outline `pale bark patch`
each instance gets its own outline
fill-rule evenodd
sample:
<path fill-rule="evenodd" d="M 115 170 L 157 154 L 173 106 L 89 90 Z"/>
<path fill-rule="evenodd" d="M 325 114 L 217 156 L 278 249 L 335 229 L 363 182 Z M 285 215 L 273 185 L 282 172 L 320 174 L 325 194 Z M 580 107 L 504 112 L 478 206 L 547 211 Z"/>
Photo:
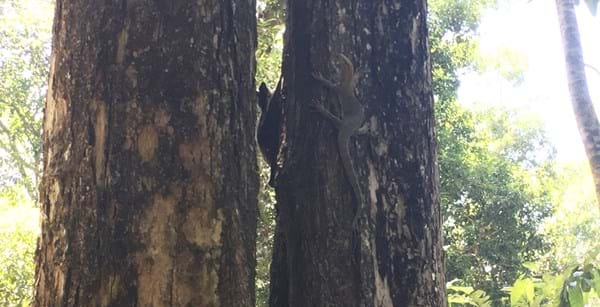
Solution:
<path fill-rule="evenodd" d="M 156 130 L 153 126 L 145 126 L 141 131 L 138 137 L 137 146 L 138 144 L 138 152 L 141 158 L 145 162 L 150 161 L 155 156 L 156 150 L 158 146 L 158 134 Z"/>
<path fill-rule="evenodd" d="M 188 143 L 184 143 L 179 145 L 179 156 L 183 163 L 184 168 L 188 171 L 191 171 L 195 169 L 194 166 L 196 165 L 200 165 L 205 154 L 209 152 L 208 143 L 206 140 L 199 139 L 194 142 Z"/>
<path fill-rule="evenodd" d="M 211 266 L 205 262 L 202 266 L 202 270 L 200 272 L 199 280 L 204 282 L 200 284 L 199 292 L 200 290 L 201 295 L 197 296 L 200 298 L 200 306 L 218 306 L 220 301 L 217 292 L 218 285 L 219 281 L 218 270 L 219 266 L 215 264 Z"/>
<path fill-rule="evenodd" d="M 195 103 L 193 107 L 193 111 L 195 115 L 196 115 L 198 119 L 198 122 L 200 125 L 205 118 L 208 113 L 209 104 L 207 95 L 204 92 L 195 99 Z"/>
<path fill-rule="evenodd" d="M 220 257 L 220 249 L 203 255 L 203 260 L 199 263 L 193 260 L 196 256 L 189 252 L 184 252 L 178 255 L 177 259 L 178 273 L 173 283 L 173 302 L 172 306 L 219 306 L 218 286 L 219 282 L 218 272 L 219 268 L 218 261 Z M 195 272 L 194 274 L 186 273 L 188 272 Z"/>
<path fill-rule="evenodd" d="M 155 306 L 166 305 L 169 303 L 164 299 L 170 297 L 169 283 L 172 278 L 172 272 L 174 264 L 170 253 L 174 252 L 177 235 L 174 225 L 171 222 L 175 220 L 175 209 L 180 199 L 181 195 L 180 191 L 175 190 L 169 195 L 165 196 L 158 194 L 153 197 L 153 201 L 151 205 L 145 212 L 139 224 L 143 226 L 140 231 L 141 237 L 142 250 L 137 254 L 138 272 L 138 287 L 139 291 L 138 302 L 138 306 Z"/>
<path fill-rule="evenodd" d="M 107 132 L 107 128 L 108 121 L 107 112 L 107 108 L 106 104 L 102 101 L 98 101 L 94 103 L 94 107 L 96 110 L 96 119 L 94 128 L 95 130 L 95 138 L 94 151 L 95 163 L 96 181 L 97 185 L 103 185 L 103 180 L 105 172 L 105 163 L 106 159 L 105 148 L 108 130 Z"/>
<path fill-rule="evenodd" d="M 125 140 L 123 143 L 123 150 L 134 150 L 132 149 L 135 145 L 135 138 L 137 133 L 134 127 L 127 127 L 124 133 L 125 135 Z M 142 118 L 140 107 L 139 109 L 137 101 L 134 99 L 128 102 L 127 105 L 126 112 L 131 115 L 132 118 Z"/>
<path fill-rule="evenodd" d="M 395 214 L 397 215 L 398 221 L 404 221 L 404 220 L 406 216 L 406 203 L 403 196 L 400 194 L 398 194 L 397 198 L 397 202 L 395 206 L 394 207 Z"/>
<path fill-rule="evenodd" d="M 121 281 L 118 275 L 108 275 L 102 280 L 97 294 L 94 299 L 90 300 L 90 305 L 97 306 L 111 306 L 114 299 L 118 296 L 121 285 Z"/>
<path fill-rule="evenodd" d="M 65 275 L 63 271 L 61 270 L 55 270 L 54 274 L 54 278 L 56 287 L 57 301 L 61 301 L 64 296 L 65 280 Z"/>
<path fill-rule="evenodd" d="M 60 183 L 58 180 L 54 179 L 47 192 L 48 193 L 49 205 L 50 208 L 48 217 L 50 222 L 55 220 L 58 200 L 61 194 L 61 188 Z"/>
<path fill-rule="evenodd" d="M 133 65 L 129 65 L 125 72 L 127 78 L 130 82 L 132 87 L 135 88 L 137 87 L 137 71 Z"/>
<path fill-rule="evenodd" d="M 156 113 L 154 117 L 154 122 L 157 127 L 161 130 L 166 129 L 170 121 L 171 117 L 171 116 L 168 111 L 163 108 L 160 108 Z"/>
<path fill-rule="evenodd" d="M 45 107 L 44 130 L 44 134 L 51 134 L 53 129 L 55 119 L 57 115 L 57 104 L 54 98 L 54 72 L 55 68 L 56 58 L 55 54 L 53 53 L 50 60 L 49 81 L 48 89 Z"/>
<path fill-rule="evenodd" d="M 185 222 L 183 226 L 183 230 L 186 240 L 204 250 L 216 248 L 220 248 L 221 244 L 221 237 L 223 222 L 223 214 L 221 209 L 211 210 L 210 208 L 198 207 L 188 211 Z"/>
<path fill-rule="evenodd" d="M 186 241 L 203 251 L 202 256 L 202 260 L 199 264 L 193 260 L 195 256 L 185 251 L 176 258 L 178 270 L 196 273 L 188 278 L 180 276 L 174 280 L 174 299 L 183 306 L 191 304 L 199 306 L 217 306 L 220 300 L 218 293 L 220 260 L 222 253 L 222 234 L 224 219 L 223 210 L 204 207 L 196 207 L 188 210 L 182 227 L 182 231 Z M 203 190 L 204 196 L 203 204 L 213 204 L 214 202 L 210 196 L 211 186 L 204 186 L 204 190 L 200 187 L 195 188 L 192 194 L 202 193 L 198 190 Z"/>
<path fill-rule="evenodd" d="M 127 42 L 128 40 L 128 34 L 129 26 L 130 25 L 126 24 L 123 29 L 120 33 L 118 39 L 117 45 L 116 62 L 118 64 L 122 64 L 125 56 Z"/>
<path fill-rule="evenodd" d="M 379 189 L 379 185 L 377 177 L 377 172 L 374 164 L 371 160 L 367 160 L 368 172 L 369 195 L 370 200 L 369 204 L 371 204 L 370 208 L 369 208 L 371 212 L 370 211 L 371 216 L 375 214 L 377 209 L 375 205 L 377 202 L 377 190 Z"/>
<path fill-rule="evenodd" d="M 378 261 L 373 261 L 374 266 L 375 280 L 375 287 L 374 306 L 393 306 L 393 301 L 392 301 L 390 288 L 386 278 L 382 278 L 382 277 L 378 268 Z M 375 254 L 373 259 L 377 259 Z"/>
<path fill-rule="evenodd" d="M 48 96 L 45 108 L 45 113 L 44 130 L 48 137 L 52 137 L 55 133 L 56 130 L 60 130 L 64 127 L 65 119 L 67 112 L 67 102 L 61 98 L 55 99 L 49 95 Z"/>
<path fill-rule="evenodd" d="M 410 35 L 411 49 L 413 54 L 417 54 L 419 51 L 419 41 L 420 43 L 419 37 L 420 21 L 417 15 L 412 21 L 412 30 Z"/>

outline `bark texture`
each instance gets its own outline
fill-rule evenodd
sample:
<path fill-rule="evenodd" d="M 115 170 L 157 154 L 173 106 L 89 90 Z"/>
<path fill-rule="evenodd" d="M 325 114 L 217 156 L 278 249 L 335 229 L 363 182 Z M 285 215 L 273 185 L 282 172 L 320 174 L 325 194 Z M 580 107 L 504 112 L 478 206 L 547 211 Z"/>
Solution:
<path fill-rule="evenodd" d="M 589 93 L 585 71 L 585 66 L 576 16 L 574 8 L 575 0 L 556 0 L 556 4 L 558 15 L 565 57 L 568 85 L 572 104 L 579 130 L 595 183 L 596 192 L 598 204 L 600 205 L 600 124 Z"/>
<path fill-rule="evenodd" d="M 289 0 L 283 62 L 285 141 L 283 152 L 283 168 L 277 180 L 278 217 L 272 273 L 271 306 L 446 306 L 442 253 L 441 221 L 439 204 L 432 89 L 426 25 L 426 1 L 402 0 Z M 330 110 L 340 110 L 334 94 L 326 90 L 310 76 L 312 72 L 320 72 L 328 79 L 336 79 L 339 53 L 348 57 L 362 74 L 356 88 L 356 95 L 366 108 L 368 135 L 354 137 L 350 147 L 353 163 L 364 195 L 359 234 L 353 234 L 352 222 L 357 206 L 352 197 L 351 188 L 344 175 L 336 143 L 336 132 L 333 127 L 310 109 L 311 102 L 318 99 Z"/>
<path fill-rule="evenodd" d="M 219 1 L 215 0 L 131 1 L 57 0 L 50 76 L 44 123 L 44 175 L 41 190 L 42 214 L 42 234 L 37 253 L 34 306 L 253 306 L 258 179 L 254 138 L 255 116 L 254 56 L 256 33 L 254 0 Z"/>

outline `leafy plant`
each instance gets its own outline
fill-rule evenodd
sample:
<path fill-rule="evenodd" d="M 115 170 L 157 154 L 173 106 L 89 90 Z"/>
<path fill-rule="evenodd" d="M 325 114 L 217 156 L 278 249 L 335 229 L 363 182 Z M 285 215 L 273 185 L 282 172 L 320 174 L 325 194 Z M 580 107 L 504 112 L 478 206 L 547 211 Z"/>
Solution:
<path fill-rule="evenodd" d="M 20 230 L 12 233 L 0 233 L 0 246 L 2 246 L 0 257 L 0 305 L 5 306 L 28 306 L 31 300 L 33 281 L 34 263 L 33 261 L 35 246 L 36 233 L 29 231 L 24 231 Z"/>
<path fill-rule="evenodd" d="M 476 290 L 472 287 L 466 286 L 459 286 L 454 284 L 461 282 L 460 280 L 456 279 L 447 283 L 446 287 L 448 292 L 448 300 L 450 307 L 461 306 L 492 307 L 491 302 L 489 297 L 484 291 L 480 290 Z"/>
<path fill-rule="evenodd" d="M 570 267 L 561 274 L 547 274 L 540 277 L 520 277 L 511 287 L 507 287 L 503 290 L 510 294 L 510 306 L 515 307 L 533 307 L 546 306 L 569 307 L 582 307 L 591 302 L 600 303 L 598 296 L 600 292 L 600 268 L 590 263 Z"/>
<path fill-rule="evenodd" d="M 0 306 L 28 306 L 30 302 L 33 291 L 34 258 L 35 244 L 39 231 L 37 220 L 38 209 L 33 207 L 32 203 L 26 204 L 24 203 L 17 207 L 9 206 L 6 198 L 0 196 Z"/>

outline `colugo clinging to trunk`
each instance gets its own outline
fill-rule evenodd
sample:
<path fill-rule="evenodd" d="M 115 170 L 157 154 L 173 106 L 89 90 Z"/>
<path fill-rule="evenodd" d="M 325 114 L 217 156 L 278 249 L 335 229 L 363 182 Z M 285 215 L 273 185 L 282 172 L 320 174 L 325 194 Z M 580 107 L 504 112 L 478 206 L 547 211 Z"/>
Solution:
<path fill-rule="evenodd" d="M 261 115 L 259 121 L 256 135 L 259 148 L 263 156 L 270 168 L 269 186 L 274 187 L 277 175 L 279 169 L 278 164 L 278 157 L 282 140 L 282 107 L 283 99 L 281 91 L 282 82 L 281 77 L 273 94 L 271 93 L 264 82 L 261 84 L 257 93 L 258 103 L 261 110 Z"/>

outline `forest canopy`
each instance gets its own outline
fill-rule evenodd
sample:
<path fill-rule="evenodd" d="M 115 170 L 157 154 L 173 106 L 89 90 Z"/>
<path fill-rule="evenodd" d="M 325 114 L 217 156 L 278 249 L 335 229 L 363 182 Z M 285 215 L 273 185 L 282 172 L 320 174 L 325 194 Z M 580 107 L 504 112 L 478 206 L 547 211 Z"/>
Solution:
<path fill-rule="evenodd" d="M 582 151 L 572 159 L 559 159 L 562 154 L 535 104 L 526 105 L 527 96 L 546 95 L 527 91 L 530 75 L 527 57 L 507 47 L 494 53 L 484 52 L 481 27 L 487 20 L 503 16 L 499 12 L 517 4 L 511 1 L 471 0 L 430 0 L 428 4 L 428 27 L 433 85 L 445 262 L 448 297 L 451 306 L 554 306 L 566 300 L 573 306 L 599 303 L 600 285 L 600 217 L 591 173 Z M 0 1 L 0 256 L 0 306 L 27 306 L 31 302 L 33 290 L 35 243 L 40 231 L 38 224 L 39 207 L 38 188 L 42 175 L 42 129 L 44 98 L 47 92 L 52 25 L 53 2 L 45 0 Z M 286 8 L 279 0 L 266 0 L 257 2 L 256 86 L 264 81 L 272 90 L 279 81 L 284 44 Z M 258 197 L 259 210 L 256 253 L 256 306 L 268 306 L 271 262 L 276 219 L 275 192 L 268 184 L 269 168 L 259 155 L 260 191 Z M 497 98 L 490 92 L 488 100 L 468 101 L 465 97 L 480 96 L 463 93 L 476 88 L 463 86 L 463 81 L 475 78 L 486 79 L 491 77 L 504 90 L 519 94 Z M 552 124 L 558 126 L 576 124 L 566 121 Z M 558 35 L 559 29 L 546 29 Z M 585 1 L 591 9 L 594 1 Z"/>

